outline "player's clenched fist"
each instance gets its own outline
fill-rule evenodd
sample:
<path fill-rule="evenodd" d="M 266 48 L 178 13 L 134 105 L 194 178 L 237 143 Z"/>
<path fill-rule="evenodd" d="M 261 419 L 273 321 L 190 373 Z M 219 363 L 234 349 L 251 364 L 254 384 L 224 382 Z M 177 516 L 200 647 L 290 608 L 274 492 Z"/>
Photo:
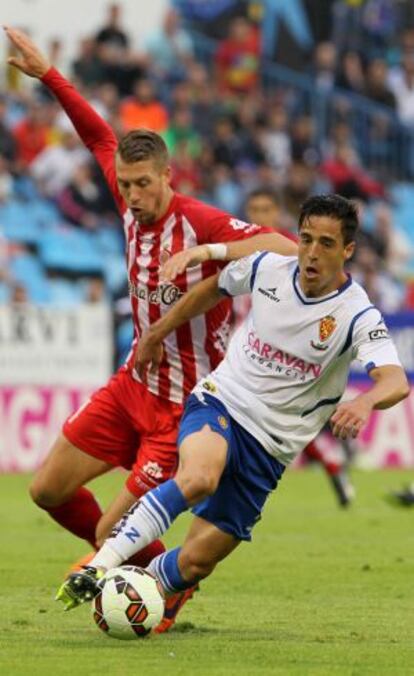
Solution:
<path fill-rule="evenodd" d="M 8 38 L 17 49 L 19 56 L 13 56 L 8 58 L 8 63 L 14 66 L 29 76 L 41 79 L 50 68 L 50 63 L 29 37 L 23 31 L 4 26 L 4 30 Z"/>

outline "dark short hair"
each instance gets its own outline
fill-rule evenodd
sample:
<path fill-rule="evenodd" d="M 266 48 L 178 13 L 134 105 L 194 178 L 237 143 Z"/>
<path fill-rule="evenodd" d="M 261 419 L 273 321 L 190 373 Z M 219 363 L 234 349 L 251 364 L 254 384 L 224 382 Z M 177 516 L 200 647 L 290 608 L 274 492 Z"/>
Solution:
<path fill-rule="evenodd" d="M 117 152 L 122 160 L 126 163 L 133 163 L 152 159 L 156 161 L 160 166 L 169 164 L 169 157 L 167 147 L 164 141 L 160 135 L 148 129 L 135 129 L 126 134 L 121 140 L 118 145 Z"/>
<path fill-rule="evenodd" d="M 265 197 L 270 199 L 275 205 L 280 206 L 280 200 L 278 195 L 275 190 L 267 187 L 258 187 L 250 192 L 247 196 L 246 201 L 246 205 L 251 200 L 258 197 Z"/>
<path fill-rule="evenodd" d="M 310 197 L 302 204 L 299 216 L 299 231 L 305 221 L 312 216 L 327 216 L 333 219 L 338 220 L 341 224 L 341 229 L 344 245 L 347 245 L 355 240 L 359 224 L 358 213 L 355 204 L 349 200 L 337 194 L 327 194 L 325 195 L 318 195 Z"/>

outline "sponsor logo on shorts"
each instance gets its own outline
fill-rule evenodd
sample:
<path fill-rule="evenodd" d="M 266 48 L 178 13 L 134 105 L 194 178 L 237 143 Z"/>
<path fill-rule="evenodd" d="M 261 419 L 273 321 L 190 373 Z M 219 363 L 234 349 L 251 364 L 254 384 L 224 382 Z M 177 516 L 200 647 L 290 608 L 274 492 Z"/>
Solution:
<path fill-rule="evenodd" d="M 146 473 L 149 476 L 155 479 L 161 479 L 163 475 L 163 471 L 161 466 L 157 463 L 152 461 L 148 461 L 142 468 L 142 471 Z"/>
<path fill-rule="evenodd" d="M 225 416 L 220 415 L 219 417 L 218 415 L 218 420 L 219 424 L 222 428 L 223 429 L 227 429 L 228 427 L 228 423 L 226 418 L 225 417 Z"/>
<path fill-rule="evenodd" d="M 389 336 L 388 330 L 385 328 L 379 328 L 369 332 L 369 339 L 372 341 L 383 339 L 387 339 Z"/>

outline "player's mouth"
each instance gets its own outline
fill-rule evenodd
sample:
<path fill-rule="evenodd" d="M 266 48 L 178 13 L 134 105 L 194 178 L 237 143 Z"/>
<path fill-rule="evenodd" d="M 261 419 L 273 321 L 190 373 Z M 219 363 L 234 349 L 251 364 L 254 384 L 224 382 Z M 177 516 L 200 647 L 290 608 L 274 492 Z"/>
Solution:
<path fill-rule="evenodd" d="M 134 207 L 130 207 L 130 209 L 135 218 L 138 220 L 144 216 L 146 212 L 141 208 Z"/>
<path fill-rule="evenodd" d="M 305 269 L 305 274 L 308 279 L 314 279 L 318 277 L 319 275 L 319 271 L 313 266 L 306 266 Z"/>

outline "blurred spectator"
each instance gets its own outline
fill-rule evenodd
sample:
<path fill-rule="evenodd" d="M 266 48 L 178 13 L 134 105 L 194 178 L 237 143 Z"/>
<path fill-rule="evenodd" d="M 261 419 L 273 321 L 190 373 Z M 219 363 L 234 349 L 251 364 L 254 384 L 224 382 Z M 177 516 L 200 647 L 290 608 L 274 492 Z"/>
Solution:
<path fill-rule="evenodd" d="M 133 89 L 133 96 L 121 103 L 120 108 L 120 117 L 124 132 L 139 128 L 147 128 L 159 133 L 164 132 L 168 125 L 168 112 L 166 108 L 156 97 L 153 84 L 147 79 L 143 79 L 136 82 Z"/>
<path fill-rule="evenodd" d="M 26 287 L 20 282 L 12 283 L 10 291 L 10 304 L 15 305 L 27 304 L 29 301 L 28 293 Z"/>
<path fill-rule="evenodd" d="M 171 162 L 172 170 L 172 187 L 179 192 L 189 195 L 195 195 L 201 190 L 202 186 L 201 178 L 197 163 L 191 150 L 191 143 L 184 138 L 175 142 L 174 151 L 174 155 Z"/>
<path fill-rule="evenodd" d="M 71 181 L 67 186 L 58 196 L 58 204 L 61 211 L 66 220 L 77 226 L 80 225 L 88 229 L 95 229 L 99 223 L 99 215 L 102 215 L 103 209 L 103 202 L 101 193 L 95 181 L 94 182 L 90 162 L 80 164 L 74 171 Z"/>
<path fill-rule="evenodd" d="M 226 166 L 233 169 L 240 161 L 242 156 L 242 144 L 235 131 L 233 122 L 228 118 L 224 117 L 216 121 L 213 145 L 214 160 L 217 164 Z"/>
<path fill-rule="evenodd" d="M 346 143 L 338 143 L 335 148 L 333 154 L 324 161 L 321 166 L 321 173 L 329 179 L 333 191 L 349 198 L 358 197 L 365 199 L 372 197 L 384 197 L 385 193 L 385 189 L 380 183 L 369 176 L 367 172 L 360 167 L 357 155 L 353 147 Z"/>
<path fill-rule="evenodd" d="M 85 298 L 85 302 L 88 303 L 95 304 L 100 303 L 106 300 L 106 296 L 105 285 L 104 280 L 100 277 L 93 277 L 88 281 Z"/>
<path fill-rule="evenodd" d="M 228 38 L 219 43 L 215 56 L 215 60 L 218 88 L 224 93 L 237 94 L 246 93 L 256 88 L 258 82 L 260 47 L 257 30 L 244 17 L 237 17 L 230 24 Z"/>
<path fill-rule="evenodd" d="M 312 169 L 308 166 L 301 162 L 296 162 L 291 164 L 288 170 L 285 184 L 282 191 L 282 201 L 284 208 L 287 212 L 287 217 L 285 227 L 294 232 L 297 230 L 297 221 L 301 206 L 305 199 L 313 193 L 314 181 L 314 174 Z"/>
<path fill-rule="evenodd" d="M 46 148 L 38 154 L 31 166 L 31 173 L 38 183 L 43 194 L 49 197 L 55 197 L 68 185 L 76 169 L 88 159 L 88 153 L 81 144 L 74 130 L 71 130 L 66 127 L 61 134 L 61 143 L 57 145 L 53 145 Z"/>
<path fill-rule="evenodd" d="M 109 5 L 107 9 L 107 21 L 103 27 L 97 32 L 95 39 L 98 44 L 104 44 L 124 48 L 128 48 L 129 44 L 129 39 L 127 33 L 121 26 L 121 18 L 122 10 L 120 4 L 115 3 Z"/>
<path fill-rule="evenodd" d="M 32 102 L 29 106 L 25 118 L 14 128 L 13 133 L 16 143 L 17 148 L 16 159 L 21 166 L 26 167 L 30 165 L 37 156 L 47 145 L 51 136 L 51 128 L 47 125 L 45 108 L 39 103 Z"/>
<path fill-rule="evenodd" d="M 379 104 L 395 109 L 396 105 L 396 100 L 394 95 L 388 86 L 387 82 L 388 70 L 386 62 L 383 59 L 377 58 L 370 62 L 367 69 L 365 93 L 369 99 Z"/>
<path fill-rule="evenodd" d="M 381 261 L 386 271 L 392 275 L 395 279 L 401 279 L 402 273 L 405 269 L 408 262 L 413 255 L 413 248 L 408 239 L 401 230 L 396 228 L 393 222 L 393 216 L 390 208 L 385 202 L 379 202 L 374 209 L 374 222 L 371 231 L 361 230 L 362 240 L 371 247 Z"/>
<path fill-rule="evenodd" d="M 7 105 L 5 96 L 0 95 L 0 155 L 1 155 L 8 160 L 14 160 L 16 156 L 16 141 L 6 121 Z"/>
<path fill-rule="evenodd" d="M 404 287 L 395 280 L 381 267 L 380 262 L 374 251 L 368 246 L 360 245 L 358 251 L 358 266 L 352 265 L 351 270 L 353 276 L 363 287 L 367 293 L 372 303 L 381 311 L 385 313 L 391 313 L 396 312 L 402 308 L 404 301 L 405 292 Z"/>
<path fill-rule="evenodd" d="M 147 70 L 147 65 L 144 57 L 128 51 L 109 42 L 105 42 L 97 45 L 97 56 L 101 70 L 100 82 L 113 84 L 116 88 L 120 96 L 129 96 L 133 88 L 135 81 L 146 76 Z"/>
<path fill-rule="evenodd" d="M 414 125 L 414 48 L 403 53 L 402 58 L 401 68 L 392 72 L 389 79 L 389 85 L 396 100 L 398 114 L 402 122 L 410 125 Z"/>
<path fill-rule="evenodd" d="M 263 147 L 268 163 L 275 169 L 281 171 L 285 171 L 291 162 L 291 140 L 289 135 L 287 114 L 285 110 L 282 106 L 278 106 L 272 109 L 268 116 L 266 125 L 264 129 L 262 139 Z"/>
<path fill-rule="evenodd" d="M 78 52 L 78 57 L 73 61 L 72 68 L 75 78 L 79 80 L 79 82 L 86 86 L 94 85 L 103 81 L 104 77 L 104 70 L 102 62 L 99 58 L 97 52 L 96 43 L 93 38 L 88 37 L 81 40 Z"/>
<path fill-rule="evenodd" d="M 302 115 L 294 120 L 291 126 L 290 141 L 292 161 L 301 162 L 310 166 L 314 167 L 320 163 L 321 157 L 321 152 L 318 144 L 315 139 L 315 126 L 312 117 L 307 115 Z"/>
<path fill-rule="evenodd" d="M 174 82 L 183 78 L 186 73 L 188 65 L 191 63 L 193 55 L 193 47 L 192 40 L 188 32 L 181 27 L 179 15 L 174 9 L 170 8 L 165 15 L 161 29 L 150 36 L 146 45 L 146 50 L 151 62 L 152 71 L 155 76 L 168 82 Z"/>
<path fill-rule="evenodd" d="M 251 223 L 256 223 L 271 228 L 296 242 L 297 240 L 297 235 L 284 226 L 285 219 L 281 205 L 280 199 L 276 192 L 264 187 L 259 187 L 251 192 L 248 196 L 245 203 L 245 208 L 246 220 Z"/>
<path fill-rule="evenodd" d="M 336 76 L 336 69 L 337 53 L 335 45 L 331 42 L 321 42 L 316 47 L 314 54 L 314 59 L 313 63 L 312 76 L 315 82 L 315 86 L 318 91 L 325 93 L 331 92 L 335 84 Z"/>
<path fill-rule="evenodd" d="M 364 92 L 365 84 L 365 78 L 361 56 L 357 51 L 349 50 L 343 54 L 341 61 L 339 72 L 336 79 L 336 86 L 348 91 L 361 94 Z"/>
<path fill-rule="evenodd" d="M 393 0 L 366 0 L 363 7 L 362 19 L 362 23 L 364 31 L 364 37 L 365 49 L 371 54 L 376 55 L 385 49 L 390 43 L 398 24 L 398 4 Z"/>
<path fill-rule="evenodd" d="M 215 206 L 236 215 L 239 215 L 243 196 L 243 192 L 240 186 L 236 180 L 229 167 L 224 164 L 217 164 L 213 169 L 213 184 L 211 194 L 211 200 Z"/>
<path fill-rule="evenodd" d="M 13 195 L 13 177 L 9 170 L 9 164 L 5 156 L 0 154 L 0 204 L 8 201 Z"/>
<path fill-rule="evenodd" d="M 176 151 L 177 145 L 185 144 L 186 151 L 191 157 L 195 158 L 200 154 L 201 146 L 200 137 L 194 129 L 192 123 L 192 118 L 191 111 L 186 108 L 178 108 L 173 114 L 167 130 L 163 135 L 164 139 L 171 154 L 174 155 Z"/>

